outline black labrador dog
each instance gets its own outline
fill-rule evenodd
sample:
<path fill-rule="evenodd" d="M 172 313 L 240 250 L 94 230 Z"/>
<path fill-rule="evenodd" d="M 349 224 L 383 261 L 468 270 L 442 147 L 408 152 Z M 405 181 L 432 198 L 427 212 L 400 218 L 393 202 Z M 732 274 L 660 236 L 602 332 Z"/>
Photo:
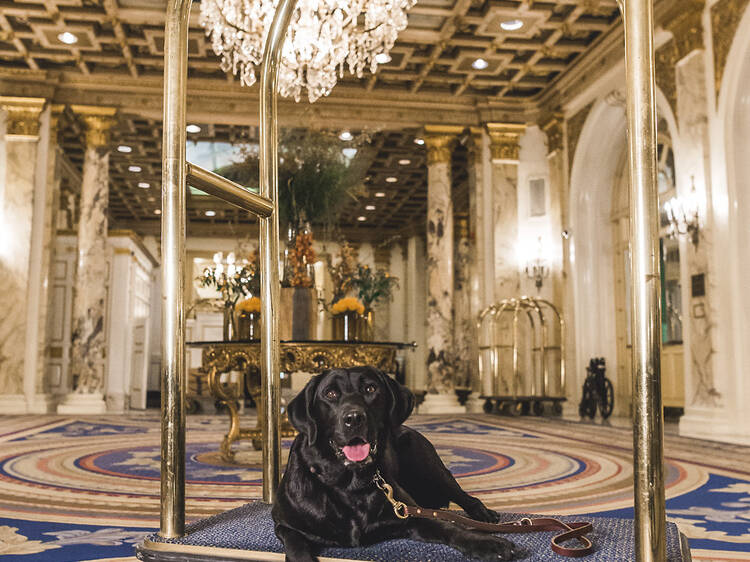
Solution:
<path fill-rule="evenodd" d="M 432 444 L 418 432 L 402 425 L 414 408 L 414 397 L 408 389 L 373 367 L 355 367 L 346 369 L 335 369 L 313 377 L 307 385 L 288 405 L 288 415 L 292 424 L 299 432 L 292 445 L 287 466 L 272 511 L 276 534 L 285 546 L 287 562 L 308 562 L 317 560 L 316 555 L 323 545 L 349 547 L 371 544 L 394 538 L 407 538 L 420 541 L 444 543 L 458 550 L 467 558 L 493 561 L 513 559 L 514 545 L 501 537 L 464 529 L 446 522 L 418 518 L 398 519 L 382 490 L 373 482 L 377 470 L 393 488 L 397 500 L 427 508 L 445 508 L 451 501 L 461 506 L 470 517 L 480 521 L 497 522 L 498 516 L 478 499 L 464 492 L 441 460 Z"/>

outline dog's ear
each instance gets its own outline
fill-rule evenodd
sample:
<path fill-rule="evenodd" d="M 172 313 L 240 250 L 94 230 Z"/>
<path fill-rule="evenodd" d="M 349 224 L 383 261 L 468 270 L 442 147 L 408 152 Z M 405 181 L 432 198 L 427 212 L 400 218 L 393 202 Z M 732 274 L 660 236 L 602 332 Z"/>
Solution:
<path fill-rule="evenodd" d="M 312 413 L 312 406 L 318 385 L 325 373 L 313 377 L 301 391 L 291 400 L 287 406 L 288 417 L 293 427 L 307 437 L 309 445 L 313 445 L 317 438 L 317 422 Z"/>
<path fill-rule="evenodd" d="M 378 370 L 378 374 L 390 395 L 390 420 L 393 427 L 401 425 L 411 414 L 415 404 L 415 399 L 413 393 L 406 387 L 402 385 L 392 377 Z"/>

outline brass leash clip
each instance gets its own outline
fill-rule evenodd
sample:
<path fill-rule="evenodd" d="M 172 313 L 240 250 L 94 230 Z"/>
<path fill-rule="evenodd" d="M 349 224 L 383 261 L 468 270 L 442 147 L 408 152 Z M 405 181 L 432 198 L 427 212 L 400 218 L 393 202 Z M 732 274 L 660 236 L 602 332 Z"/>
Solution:
<path fill-rule="evenodd" d="M 396 516 L 400 519 L 407 519 L 408 515 L 405 503 L 399 501 L 394 498 L 393 488 L 387 483 L 378 470 L 377 469 L 373 480 L 377 487 L 383 491 L 386 496 L 386 499 L 390 502 L 393 507 L 393 510 Z"/>

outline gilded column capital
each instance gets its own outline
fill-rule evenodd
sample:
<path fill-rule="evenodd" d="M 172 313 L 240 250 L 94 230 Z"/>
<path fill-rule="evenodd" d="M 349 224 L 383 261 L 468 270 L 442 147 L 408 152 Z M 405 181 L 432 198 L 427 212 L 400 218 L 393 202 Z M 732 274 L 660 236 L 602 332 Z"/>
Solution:
<path fill-rule="evenodd" d="M 563 147 L 564 123 L 564 117 L 563 113 L 559 111 L 555 111 L 548 115 L 547 118 L 540 123 L 540 127 L 547 137 L 548 155 L 553 155 L 562 151 Z"/>
<path fill-rule="evenodd" d="M 72 105 L 71 108 L 75 113 L 79 115 L 85 124 L 86 130 L 86 146 L 96 148 L 106 146 L 109 142 L 109 133 L 111 128 L 115 123 L 116 108 L 98 106 Z"/>
<path fill-rule="evenodd" d="M 0 106 L 6 113 L 6 135 L 10 137 L 33 140 L 38 138 L 40 126 L 39 118 L 46 101 L 44 98 L 30 98 L 20 97 L 0 96 Z"/>
<path fill-rule="evenodd" d="M 451 153 L 458 134 L 462 133 L 465 127 L 457 126 L 425 126 L 425 145 L 427 149 L 427 161 L 428 165 L 438 163 L 449 163 L 451 159 Z"/>
<path fill-rule="evenodd" d="M 520 138 L 526 129 L 526 124 L 504 123 L 487 123 L 486 127 L 490 140 L 490 146 L 492 161 L 498 163 L 518 163 L 519 158 Z"/>
<path fill-rule="evenodd" d="M 50 118 L 50 139 L 54 142 L 56 142 L 57 138 L 59 123 L 64 111 L 65 106 L 61 104 L 54 104 L 49 108 L 51 109 Z"/>
<path fill-rule="evenodd" d="M 674 8 L 664 15 L 663 20 L 665 28 L 672 32 L 676 48 L 676 61 L 681 60 L 693 51 L 704 48 L 702 16 L 705 6 L 705 0 L 681 0 L 675 4 Z"/>

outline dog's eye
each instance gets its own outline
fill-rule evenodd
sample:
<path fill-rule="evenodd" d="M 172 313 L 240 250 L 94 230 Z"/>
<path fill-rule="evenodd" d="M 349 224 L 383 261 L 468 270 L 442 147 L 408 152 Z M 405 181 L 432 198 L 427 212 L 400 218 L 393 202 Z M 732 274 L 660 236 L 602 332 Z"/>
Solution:
<path fill-rule="evenodd" d="M 325 393 L 326 398 L 330 400 L 335 400 L 339 397 L 339 393 L 336 389 L 330 388 L 332 389 L 328 389 Z"/>
<path fill-rule="evenodd" d="M 368 393 L 374 393 L 377 389 L 377 388 L 374 384 L 370 383 L 365 388 L 365 392 Z"/>

